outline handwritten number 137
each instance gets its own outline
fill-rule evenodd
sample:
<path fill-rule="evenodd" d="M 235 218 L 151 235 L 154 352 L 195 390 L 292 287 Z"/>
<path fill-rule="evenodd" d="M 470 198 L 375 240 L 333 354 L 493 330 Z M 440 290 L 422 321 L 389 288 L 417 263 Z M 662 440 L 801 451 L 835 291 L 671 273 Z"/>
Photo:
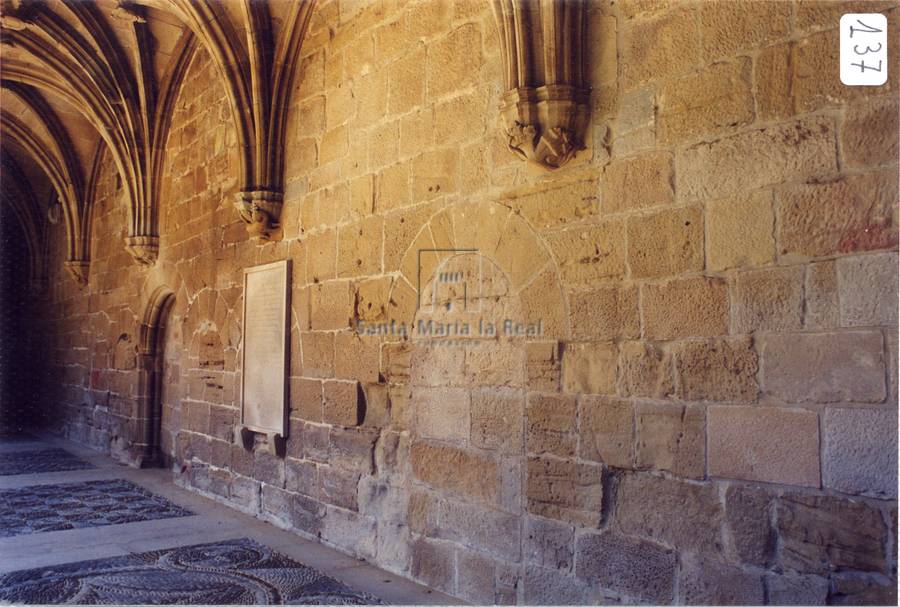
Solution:
<path fill-rule="evenodd" d="M 851 25 L 850 28 L 850 38 L 852 38 L 855 32 L 866 33 L 881 33 L 882 30 L 869 26 L 857 19 L 857 23 L 863 27 L 857 28 Z M 882 62 L 880 59 L 877 67 L 866 65 L 864 61 L 860 61 L 859 63 L 851 63 L 850 65 L 859 67 L 861 72 L 863 72 L 868 69 L 880 72 L 882 67 Z M 857 55 L 864 55 L 874 51 L 876 53 L 881 51 L 882 47 L 881 43 L 878 43 L 877 49 L 873 49 L 867 45 L 863 53 L 858 50 L 859 45 L 855 45 L 853 49 Z"/>

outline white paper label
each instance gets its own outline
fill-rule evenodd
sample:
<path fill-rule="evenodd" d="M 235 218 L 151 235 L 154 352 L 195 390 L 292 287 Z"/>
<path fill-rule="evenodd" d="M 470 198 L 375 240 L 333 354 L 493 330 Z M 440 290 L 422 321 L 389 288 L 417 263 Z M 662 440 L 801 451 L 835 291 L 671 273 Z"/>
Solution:
<path fill-rule="evenodd" d="M 888 68 L 888 53 L 887 18 L 881 13 L 862 13 L 860 14 L 844 14 L 840 20 L 840 79 L 843 84 L 851 86 L 878 86 L 886 83 Z"/>

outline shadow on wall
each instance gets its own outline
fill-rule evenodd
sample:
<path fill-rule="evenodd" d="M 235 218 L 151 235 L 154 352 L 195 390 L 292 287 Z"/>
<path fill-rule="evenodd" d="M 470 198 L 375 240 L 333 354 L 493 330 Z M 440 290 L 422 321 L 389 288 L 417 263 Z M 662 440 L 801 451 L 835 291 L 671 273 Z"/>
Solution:
<path fill-rule="evenodd" d="M 34 352 L 40 335 L 33 330 L 38 324 L 29 321 L 34 311 L 27 306 L 28 294 L 28 261 L 26 244 L 18 229 L 17 221 L 7 207 L 0 211 L 0 433 L 44 425 L 45 420 L 39 407 L 40 397 L 38 387 L 47 383 L 43 380 L 49 371 Z"/>

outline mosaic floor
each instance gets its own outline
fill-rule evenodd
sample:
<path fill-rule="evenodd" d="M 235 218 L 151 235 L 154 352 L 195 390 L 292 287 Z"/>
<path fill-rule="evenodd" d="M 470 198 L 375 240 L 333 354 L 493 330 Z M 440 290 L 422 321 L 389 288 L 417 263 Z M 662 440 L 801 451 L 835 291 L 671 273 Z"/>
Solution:
<path fill-rule="evenodd" d="M 337 581 L 248 539 L 238 539 L 185 547 L 15 572 L 0 576 L 0 600 L 17 603 L 90 604 L 382 604 L 374 596 L 355 591 Z"/>
<path fill-rule="evenodd" d="M 6 476 L 36 473 L 78 470 L 94 468 L 91 464 L 60 448 L 49 448 L 22 452 L 0 453 L 0 476 Z"/>
<path fill-rule="evenodd" d="M 188 516 L 194 514 L 126 480 L 116 479 L 74 483 L 32 486 L 0 491 L 0 538 L 28 534 Z"/>

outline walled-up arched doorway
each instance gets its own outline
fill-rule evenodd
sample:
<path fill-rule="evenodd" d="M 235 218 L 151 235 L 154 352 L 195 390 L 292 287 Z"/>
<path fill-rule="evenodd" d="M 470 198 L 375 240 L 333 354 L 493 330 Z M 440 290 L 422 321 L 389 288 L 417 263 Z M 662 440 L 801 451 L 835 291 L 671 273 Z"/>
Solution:
<path fill-rule="evenodd" d="M 139 361 L 140 376 L 139 381 L 138 412 L 138 433 L 135 449 L 140 467 L 160 467 L 165 463 L 161 449 L 162 395 L 162 386 L 164 366 L 164 336 L 166 324 L 174 299 L 174 293 L 166 287 L 159 287 L 152 294 L 145 309 L 140 328 Z"/>

